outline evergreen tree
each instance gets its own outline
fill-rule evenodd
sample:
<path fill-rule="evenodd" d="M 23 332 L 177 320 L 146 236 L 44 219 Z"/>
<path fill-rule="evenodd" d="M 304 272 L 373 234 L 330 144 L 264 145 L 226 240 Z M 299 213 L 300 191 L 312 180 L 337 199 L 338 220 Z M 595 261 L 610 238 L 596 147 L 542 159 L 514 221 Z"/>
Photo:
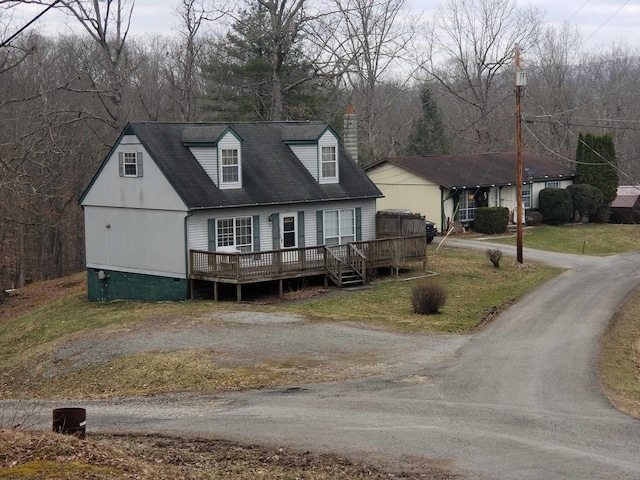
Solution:
<path fill-rule="evenodd" d="M 271 38 L 269 13 L 265 7 L 260 4 L 256 4 L 241 12 L 238 21 L 234 23 L 222 42 L 213 50 L 205 70 L 205 76 L 208 80 L 207 95 L 211 102 L 212 116 L 222 120 L 254 120 L 265 121 L 277 119 L 279 115 L 274 110 L 274 84 L 272 80 L 273 73 L 273 42 Z M 324 110 L 328 104 L 329 92 L 332 87 L 331 82 L 317 75 L 311 65 L 304 61 L 304 56 L 297 45 L 291 46 L 282 68 L 282 76 L 281 93 L 285 119 L 307 119 L 328 118 Z"/>
<path fill-rule="evenodd" d="M 616 198 L 619 179 L 615 149 L 612 136 L 610 134 L 596 135 L 589 133 L 584 134 L 580 133 L 578 144 L 576 151 L 576 168 L 578 176 L 577 183 L 584 184 L 589 184 L 596 187 L 602 192 L 605 205 L 607 206 Z"/>
<path fill-rule="evenodd" d="M 422 155 L 447 154 L 449 150 L 443 123 L 440 112 L 436 103 L 433 98 L 429 84 L 425 82 L 421 90 L 421 100 L 422 108 L 421 115 L 415 120 L 410 133 L 405 151 L 405 155 Z"/>
<path fill-rule="evenodd" d="M 599 189 L 603 196 L 603 205 L 598 209 L 594 219 L 597 222 L 607 222 L 609 215 L 609 206 L 616 196 L 619 179 L 615 150 L 611 134 L 597 135 L 588 133 L 584 135 L 580 134 L 576 152 L 577 172 L 578 176 L 577 182 L 581 184 L 589 184 Z"/>

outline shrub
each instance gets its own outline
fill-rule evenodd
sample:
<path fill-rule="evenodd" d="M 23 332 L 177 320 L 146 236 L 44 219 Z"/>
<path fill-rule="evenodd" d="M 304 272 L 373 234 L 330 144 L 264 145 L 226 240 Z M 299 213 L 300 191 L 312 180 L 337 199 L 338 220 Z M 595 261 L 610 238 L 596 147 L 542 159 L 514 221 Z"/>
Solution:
<path fill-rule="evenodd" d="M 539 226 L 542 222 L 543 218 L 541 213 L 537 210 L 526 210 L 525 215 L 525 222 L 527 226 Z"/>
<path fill-rule="evenodd" d="M 570 195 L 565 189 L 551 188 L 545 188 L 540 191 L 539 196 L 539 210 L 543 217 L 544 222 L 555 225 L 563 224 L 571 220 L 573 212 L 573 207 Z"/>
<path fill-rule="evenodd" d="M 574 212 L 574 221 L 596 221 L 597 214 L 599 209 L 604 203 L 604 198 L 602 192 L 595 186 L 587 184 L 575 184 L 569 185 L 566 189 L 569 193 L 572 201 Z"/>
<path fill-rule="evenodd" d="M 596 212 L 595 216 L 593 220 L 596 223 L 607 223 L 609 220 L 611 212 L 610 207 L 609 205 L 604 204 L 599 207 Z"/>
<path fill-rule="evenodd" d="M 476 209 L 473 228 L 476 232 L 487 234 L 504 233 L 507 229 L 509 218 L 509 210 L 505 207 L 480 207 Z"/>
<path fill-rule="evenodd" d="M 499 268 L 499 263 L 502 255 L 502 251 L 498 249 L 488 249 L 486 252 L 487 257 L 489 258 L 495 268 Z"/>
<path fill-rule="evenodd" d="M 445 304 L 446 298 L 446 292 L 439 284 L 433 281 L 427 281 L 414 286 L 411 291 L 411 301 L 414 313 L 428 315 L 438 313 L 439 309 Z"/>

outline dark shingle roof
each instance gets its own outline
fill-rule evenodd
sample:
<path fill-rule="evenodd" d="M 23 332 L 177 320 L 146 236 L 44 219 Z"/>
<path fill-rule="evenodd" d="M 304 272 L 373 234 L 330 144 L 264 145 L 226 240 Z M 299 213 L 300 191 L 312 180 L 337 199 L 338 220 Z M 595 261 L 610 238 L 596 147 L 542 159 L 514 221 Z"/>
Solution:
<path fill-rule="evenodd" d="M 182 132 L 182 142 L 188 145 L 191 144 L 209 144 L 218 141 L 221 135 L 227 131 L 229 127 L 225 125 L 186 125 Z"/>
<path fill-rule="evenodd" d="M 293 140 L 291 132 L 304 132 L 307 140 L 314 134 L 318 135 L 327 128 L 326 124 L 311 122 L 276 122 L 195 124 L 142 122 L 129 124 L 125 132 L 137 136 L 176 191 L 190 209 L 324 201 L 340 199 L 375 198 L 383 196 L 358 164 L 354 162 L 340 143 L 339 150 L 339 184 L 319 184 L 284 142 L 283 137 Z M 210 142 L 215 135 L 219 135 L 230 127 L 242 140 L 242 189 L 219 190 L 183 142 Z"/>
<path fill-rule="evenodd" d="M 316 142 L 322 134 L 327 130 L 328 126 L 325 124 L 314 122 L 304 122 L 302 123 L 287 123 L 282 125 L 282 139 L 285 143 L 294 142 Z"/>
<path fill-rule="evenodd" d="M 366 171 L 387 162 L 407 170 L 447 188 L 471 187 L 514 184 L 516 180 L 516 152 L 502 152 L 500 153 L 468 154 L 434 156 L 392 157 L 381 160 L 367 167 Z M 571 178 L 575 177 L 575 171 L 560 165 L 554 161 L 525 151 L 522 155 L 523 175 L 525 181 L 529 178 L 524 169 L 535 166 L 534 180 L 549 179 Z"/>

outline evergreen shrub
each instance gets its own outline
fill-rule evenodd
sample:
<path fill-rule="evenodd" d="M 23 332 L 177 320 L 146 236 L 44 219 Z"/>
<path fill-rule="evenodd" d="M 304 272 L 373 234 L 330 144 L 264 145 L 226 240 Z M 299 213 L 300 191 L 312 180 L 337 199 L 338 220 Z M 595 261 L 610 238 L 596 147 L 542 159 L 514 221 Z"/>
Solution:
<path fill-rule="evenodd" d="M 570 194 L 573 206 L 574 214 L 574 221 L 583 221 L 583 219 L 587 219 L 592 222 L 596 221 L 598 211 L 604 204 L 604 199 L 602 191 L 598 188 L 589 184 L 574 184 L 568 186 L 566 189 Z"/>
<path fill-rule="evenodd" d="M 573 210 L 573 206 L 570 195 L 565 189 L 553 188 L 546 188 L 540 191 L 538 199 L 539 203 L 539 210 L 543 217 L 543 222 L 554 225 L 559 225 L 571 221 Z"/>
<path fill-rule="evenodd" d="M 480 207 L 476 209 L 473 228 L 477 232 L 487 234 L 505 233 L 507 229 L 509 218 L 509 210 L 505 207 Z"/>

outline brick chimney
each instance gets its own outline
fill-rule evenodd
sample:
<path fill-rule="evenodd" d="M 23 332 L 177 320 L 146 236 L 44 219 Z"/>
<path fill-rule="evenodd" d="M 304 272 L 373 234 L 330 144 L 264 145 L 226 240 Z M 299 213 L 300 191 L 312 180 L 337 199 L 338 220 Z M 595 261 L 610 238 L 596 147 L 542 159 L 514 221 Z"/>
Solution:
<path fill-rule="evenodd" d="M 348 106 L 344 121 L 344 125 L 343 140 L 345 148 L 354 160 L 358 163 L 358 133 L 357 116 L 353 106 Z"/>

